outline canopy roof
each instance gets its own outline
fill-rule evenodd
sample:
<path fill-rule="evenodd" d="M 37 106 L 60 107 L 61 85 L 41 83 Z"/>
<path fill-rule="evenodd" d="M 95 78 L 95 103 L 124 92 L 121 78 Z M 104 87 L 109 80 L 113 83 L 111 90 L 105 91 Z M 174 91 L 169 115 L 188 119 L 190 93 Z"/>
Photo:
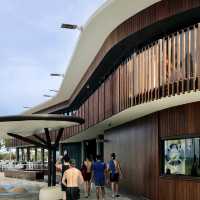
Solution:
<path fill-rule="evenodd" d="M 53 128 L 51 129 L 63 128 L 67 127 L 84 123 L 84 121 L 82 118 L 69 116 L 59 115 L 47 114 L 49 115 L 25 115 L 5 116 L 1 116 L 0 119 L 0 138 L 4 138 L 8 137 L 7 133 L 14 133 L 23 136 L 29 136 L 33 134 L 38 131 L 40 131 L 45 128 Z"/>

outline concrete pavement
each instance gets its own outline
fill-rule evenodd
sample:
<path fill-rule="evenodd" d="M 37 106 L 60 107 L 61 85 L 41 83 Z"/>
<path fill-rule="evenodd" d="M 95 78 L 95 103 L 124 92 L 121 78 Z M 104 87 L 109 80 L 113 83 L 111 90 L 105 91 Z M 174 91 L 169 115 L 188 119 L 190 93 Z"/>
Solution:
<path fill-rule="evenodd" d="M 106 188 L 106 193 L 105 200 L 115 200 L 113 199 L 118 200 L 141 200 L 137 198 L 129 198 L 122 195 L 119 196 L 121 197 L 112 198 L 112 195 L 111 190 L 107 189 Z M 84 195 L 83 191 L 82 193 L 81 191 L 81 200 L 85 199 L 86 200 L 86 199 L 91 200 L 96 200 L 96 196 L 95 189 L 93 189 L 90 197 L 89 198 L 85 198 Z"/>

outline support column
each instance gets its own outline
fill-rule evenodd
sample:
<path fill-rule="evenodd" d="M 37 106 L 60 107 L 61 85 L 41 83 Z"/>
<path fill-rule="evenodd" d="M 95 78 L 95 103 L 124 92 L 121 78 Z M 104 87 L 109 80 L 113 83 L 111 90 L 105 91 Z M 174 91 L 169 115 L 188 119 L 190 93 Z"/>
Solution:
<path fill-rule="evenodd" d="M 100 155 L 100 146 L 99 139 L 96 139 L 96 154 L 99 155 Z"/>
<path fill-rule="evenodd" d="M 59 143 L 59 156 L 62 156 L 63 154 L 63 148 L 62 143 Z"/>
<path fill-rule="evenodd" d="M 54 146 L 53 150 L 52 165 L 52 186 L 55 186 L 56 184 L 56 165 L 55 167 L 56 161 L 56 149 Z"/>
<path fill-rule="evenodd" d="M 81 162 L 82 164 L 85 158 L 84 144 L 84 141 L 82 141 L 81 144 Z"/>
<path fill-rule="evenodd" d="M 27 147 L 27 161 L 30 161 L 30 147 Z"/>
<path fill-rule="evenodd" d="M 52 184 L 52 149 L 51 140 L 49 132 L 49 129 L 48 128 L 44 128 L 45 132 L 46 138 L 48 149 L 48 186 L 51 186 Z"/>
<path fill-rule="evenodd" d="M 35 148 L 35 161 L 37 161 L 37 148 Z"/>
<path fill-rule="evenodd" d="M 18 163 L 19 160 L 19 148 L 17 146 L 16 151 L 16 159 Z"/>
<path fill-rule="evenodd" d="M 104 135 L 98 135 L 97 139 L 96 140 L 96 145 L 97 149 L 96 147 L 97 153 L 97 154 L 101 155 L 103 158 L 104 154 Z"/>
<path fill-rule="evenodd" d="M 22 153 L 22 161 L 26 160 L 25 159 L 24 150 L 24 148 L 21 149 Z"/>
<path fill-rule="evenodd" d="M 52 180 L 51 182 L 52 178 L 51 180 L 52 174 L 52 166 L 51 162 L 52 158 L 52 152 L 51 148 L 48 148 L 48 186 L 51 186 Z"/>
<path fill-rule="evenodd" d="M 42 165 L 43 170 L 44 168 L 44 148 L 41 148 L 41 153 Z"/>

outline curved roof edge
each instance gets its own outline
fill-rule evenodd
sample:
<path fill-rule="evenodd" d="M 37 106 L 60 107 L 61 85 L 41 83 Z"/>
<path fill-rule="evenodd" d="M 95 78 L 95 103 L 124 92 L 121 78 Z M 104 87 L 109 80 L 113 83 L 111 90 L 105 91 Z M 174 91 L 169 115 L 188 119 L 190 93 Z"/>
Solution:
<path fill-rule="evenodd" d="M 121 1 L 115 0 L 107 0 L 89 19 L 84 26 L 82 32 L 81 32 L 74 51 L 66 71 L 65 76 L 58 93 L 55 97 L 24 112 L 26 114 L 31 114 L 55 105 L 67 100 L 70 98 L 73 92 L 95 57 L 100 49 L 103 43 L 112 31 L 118 26 L 126 20 L 146 8 L 160 1 L 161 0 L 125 0 Z"/>
<path fill-rule="evenodd" d="M 39 131 L 45 128 L 63 128 L 80 124 L 84 123 L 84 119 L 77 117 L 66 116 L 60 115 L 16 115 L 12 116 L 1 116 L 0 119 L 0 132 L 1 130 L 0 139 L 8 137 L 8 133 L 13 134 L 17 134 L 16 133 L 22 136 L 28 136 L 32 135 L 35 131 Z"/>
<path fill-rule="evenodd" d="M 131 107 L 128 108 L 119 113 L 118 113 L 103 121 L 81 132 L 80 133 L 68 138 L 61 143 L 65 143 L 78 142 L 85 140 L 88 140 L 94 138 L 103 133 L 107 134 L 106 133 L 106 130 L 108 130 L 112 128 L 118 127 L 123 124 L 127 123 L 145 116 L 167 109 L 186 104 L 193 103 L 200 101 L 200 91 L 191 91 L 191 92 L 173 96 L 168 97 L 168 96 L 161 99 L 159 99 L 149 102 Z"/>

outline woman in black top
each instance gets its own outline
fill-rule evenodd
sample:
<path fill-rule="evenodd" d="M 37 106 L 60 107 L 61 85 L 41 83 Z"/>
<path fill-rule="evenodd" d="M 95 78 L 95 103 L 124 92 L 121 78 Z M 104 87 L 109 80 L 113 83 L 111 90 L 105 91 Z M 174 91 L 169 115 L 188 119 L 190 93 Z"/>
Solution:
<path fill-rule="evenodd" d="M 69 161 L 70 159 L 68 155 L 66 155 L 68 154 L 64 155 L 61 161 L 61 164 L 57 164 L 56 167 L 57 168 L 61 170 L 61 175 L 62 173 L 61 181 L 64 174 L 64 173 L 68 168 L 69 170 Z M 66 187 L 62 184 L 62 180 L 61 183 L 61 189 L 64 193 L 63 196 L 63 200 L 66 200 Z"/>

